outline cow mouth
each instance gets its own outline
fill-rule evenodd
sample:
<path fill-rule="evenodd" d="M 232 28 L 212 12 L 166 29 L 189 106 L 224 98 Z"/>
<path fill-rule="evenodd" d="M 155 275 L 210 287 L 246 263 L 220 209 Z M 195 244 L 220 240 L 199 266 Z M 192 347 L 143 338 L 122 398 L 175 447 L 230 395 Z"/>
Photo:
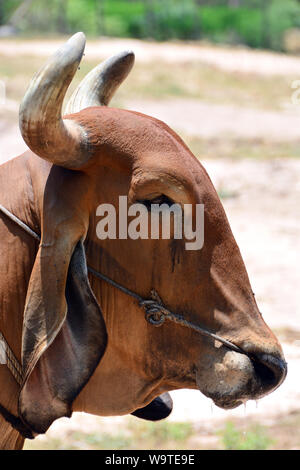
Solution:
<path fill-rule="evenodd" d="M 196 373 L 196 379 L 199 390 L 213 400 L 216 406 L 225 409 L 232 409 L 237 407 L 249 400 L 257 400 L 272 392 L 280 386 L 286 377 L 287 371 L 287 365 L 282 357 L 264 353 L 252 355 L 248 354 L 242 354 L 232 351 L 226 351 L 221 359 L 217 358 L 216 362 L 205 369 L 209 376 L 205 378 L 205 374 Z"/>

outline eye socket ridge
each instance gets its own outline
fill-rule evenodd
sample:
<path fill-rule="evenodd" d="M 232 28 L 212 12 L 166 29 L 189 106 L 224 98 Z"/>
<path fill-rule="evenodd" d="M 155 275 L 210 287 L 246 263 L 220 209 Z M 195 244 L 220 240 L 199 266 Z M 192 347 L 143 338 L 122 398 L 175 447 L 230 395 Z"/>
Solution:
<path fill-rule="evenodd" d="M 148 211 L 152 210 L 151 209 L 151 205 L 153 204 L 157 204 L 161 205 L 162 204 L 167 204 L 170 208 L 174 203 L 175 205 L 175 202 L 167 196 L 163 194 L 159 195 L 152 199 L 147 199 L 139 200 L 135 201 L 146 206 Z"/>

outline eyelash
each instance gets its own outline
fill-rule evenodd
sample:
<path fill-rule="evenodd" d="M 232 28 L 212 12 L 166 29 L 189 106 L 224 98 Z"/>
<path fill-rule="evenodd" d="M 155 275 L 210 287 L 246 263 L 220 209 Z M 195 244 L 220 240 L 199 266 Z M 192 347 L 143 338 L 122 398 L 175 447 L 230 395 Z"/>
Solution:
<path fill-rule="evenodd" d="M 137 202 L 142 204 L 146 206 L 148 210 L 151 210 L 151 205 L 154 204 L 160 204 L 158 205 L 164 204 L 168 204 L 166 205 L 171 206 L 175 203 L 170 198 L 163 194 L 162 195 L 155 198 L 151 200 L 146 200 L 148 199 L 142 200 L 138 200 Z"/>

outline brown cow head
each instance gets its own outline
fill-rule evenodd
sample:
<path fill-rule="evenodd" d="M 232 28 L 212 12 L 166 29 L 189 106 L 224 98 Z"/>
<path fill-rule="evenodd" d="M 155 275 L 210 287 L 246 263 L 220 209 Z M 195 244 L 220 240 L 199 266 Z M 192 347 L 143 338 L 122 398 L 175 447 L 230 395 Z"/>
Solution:
<path fill-rule="evenodd" d="M 25 378 L 20 397 L 20 416 L 36 432 L 44 432 L 56 417 L 70 414 L 73 409 L 104 415 L 127 414 L 145 406 L 165 391 L 181 388 L 197 388 L 222 408 L 232 408 L 249 399 L 257 399 L 277 388 L 286 375 L 286 366 L 280 345 L 264 321 L 257 307 L 244 264 L 219 198 L 205 170 L 178 136 L 167 126 L 158 120 L 139 113 L 99 106 L 107 103 L 120 82 L 127 74 L 133 62 L 133 54 L 125 54 L 94 71 L 87 77 L 71 99 L 66 118 L 61 117 L 63 99 L 83 54 L 85 39 L 79 32 L 66 44 L 34 78 L 21 105 L 20 126 L 25 141 L 35 154 L 53 164 L 45 188 L 42 207 L 42 240 L 30 281 L 24 317 L 23 358 Z M 152 203 L 204 204 L 204 246 L 198 250 L 186 250 L 186 239 L 129 239 L 122 238 L 99 240 L 96 231 L 98 219 L 96 213 L 100 204 L 112 204 L 118 212 L 120 195 L 128 196 L 129 204 L 140 202 L 150 211 Z M 89 266 L 146 298 L 154 288 L 169 309 L 183 315 L 185 319 L 216 333 L 240 347 L 246 354 L 235 352 L 220 343 L 182 326 L 167 321 L 158 329 L 146 322 L 143 313 L 136 300 L 105 283 L 91 277 L 91 287 L 87 277 L 85 253 Z"/>

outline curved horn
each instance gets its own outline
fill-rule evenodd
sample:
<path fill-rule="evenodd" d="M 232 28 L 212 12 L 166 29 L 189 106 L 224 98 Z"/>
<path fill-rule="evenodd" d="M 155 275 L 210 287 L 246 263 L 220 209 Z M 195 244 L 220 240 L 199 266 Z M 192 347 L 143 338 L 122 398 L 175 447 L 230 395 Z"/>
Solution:
<path fill-rule="evenodd" d="M 96 67 L 86 76 L 72 95 L 66 107 L 65 114 L 72 114 L 91 106 L 107 106 L 115 92 L 128 75 L 133 66 L 135 57 L 133 51 L 125 51 L 107 59 L 107 60 Z"/>
<path fill-rule="evenodd" d="M 87 144 L 84 130 L 72 120 L 63 120 L 61 114 L 63 102 L 67 89 L 73 78 L 80 62 L 85 48 L 85 34 L 77 33 L 68 40 L 52 57 L 48 62 L 33 78 L 20 106 L 19 117 L 20 129 L 24 140 L 31 150 L 39 156 L 55 164 L 70 168 L 79 167 L 86 158 L 84 148 Z"/>

